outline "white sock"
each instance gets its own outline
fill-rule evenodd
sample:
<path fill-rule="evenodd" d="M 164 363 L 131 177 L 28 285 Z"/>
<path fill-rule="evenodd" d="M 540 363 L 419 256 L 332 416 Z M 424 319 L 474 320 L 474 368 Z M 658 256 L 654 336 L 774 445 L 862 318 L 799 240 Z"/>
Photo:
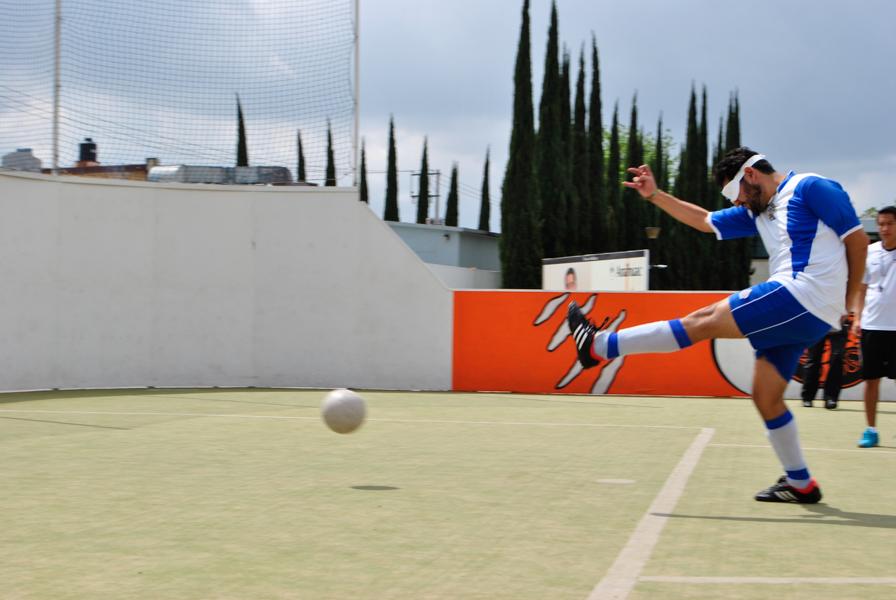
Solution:
<path fill-rule="evenodd" d="M 769 439 L 774 450 L 785 471 L 788 484 L 798 489 L 806 488 L 810 484 L 811 478 L 801 449 L 796 422 L 788 409 L 784 414 L 774 419 L 765 422 Z"/>
<path fill-rule="evenodd" d="M 610 359 L 630 354 L 651 353 L 664 353 L 676 351 L 691 345 L 691 341 L 680 321 L 676 319 L 669 321 L 658 321 L 623 329 L 606 335 L 595 335 L 593 353 L 598 356 Z"/>

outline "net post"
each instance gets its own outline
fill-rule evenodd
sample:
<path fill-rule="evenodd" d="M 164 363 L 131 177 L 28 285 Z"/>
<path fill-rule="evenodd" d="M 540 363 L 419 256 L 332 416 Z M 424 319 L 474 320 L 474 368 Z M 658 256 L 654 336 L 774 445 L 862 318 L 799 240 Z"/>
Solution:
<path fill-rule="evenodd" d="M 359 129 L 360 109 L 359 105 L 360 95 L 359 61 L 360 57 L 359 46 L 360 46 L 359 29 L 359 6 L 360 0 L 353 0 L 354 8 L 354 71 L 353 75 L 354 79 L 354 118 L 352 138 L 352 158 L 353 186 L 358 188 L 359 184 L 358 168 L 360 163 L 358 142 L 359 138 Z"/>
<path fill-rule="evenodd" d="M 61 0 L 55 0 L 54 25 L 54 70 L 53 103 L 52 142 L 52 175 L 58 175 L 59 163 L 59 115 L 60 93 L 61 84 L 60 79 L 61 31 Z"/>

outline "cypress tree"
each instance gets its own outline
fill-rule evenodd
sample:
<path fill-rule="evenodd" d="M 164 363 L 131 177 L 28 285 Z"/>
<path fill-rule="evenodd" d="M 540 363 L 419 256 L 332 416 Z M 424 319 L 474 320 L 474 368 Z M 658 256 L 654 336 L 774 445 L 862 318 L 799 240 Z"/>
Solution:
<path fill-rule="evenodd" d="M 622 246 L 624 250 L 640 249 L 645 247 L 645 238 L 644 227 L 649 224 L 645 222 L 645 202 L 634 189 L 623 188 L 622 197 L 621 223 L 625 238 Z M 637 167 L 644 163 L 644 154 L 638 126 L 637 95 L 632 100 L 627 146 L 625 167 Z"/>
<path fill-rule="evenodd" d="M 740 137 L 739 102 L 736 90 L 731 96 L 729 102 L 728 117 L 726 125 L 726 140 L 724 149 L 726 152 L 741 146 Z"/>
<path fill-rule="evenodd" d="M 672 243 L 672 233 L 667 222 L 667 215 L 650 202 L 645 202 L 645 226 L 660 227 L 660 238 L 655 240 L 647 240 L 650 257 L 651 265 L 668 264 L 669 248 Z M 660 114 L 657 124 L 655 147 L 650 165 L 659 189 L 666 189 L 668 185 L 667 166 L 667 159 L 665 152 L 662 114 Z M 651 269 L 650 274 L 650 289 L 659 290 L 668 289 L 667 276 L 664 269 Z"/>
<path fill-rule="evenodd" d="M 657 124 L 657 129 L 654 152 L 650 165 L 654 175 L 657 186 L 661 189 L 665 189 L 668 185 L 668 179 L 667 170 L 668 166 L 665 154 L 664 142 L 662 113 L 660 113 Z"/>
<path fill-rule="evenodd" d="M 717 241 L 712 239 L 711 244 L 717 244 L 712 253 L 717 257 L 716 261 L 715 289 L 722 290 L 731 289 L 731 283 L 734 279 L 734 271 L 737 260 L 736 254 L 738 250 L 736 240 Z M 716 184 L 711 174 L 712 170 L 722 157 L 724 153 L 724 143 L 725 131 L 724 120 L 720 115 L 716 141 L 713 147 L 711 168 L 707 183 L 709 192 L 709 205 L 707 209 L 713 211 L 725 208 L 724 203 L 728 202 L 721 196 L 721 190 Z"/>
<path fill-rule="evenodd" d="M 394 133 L 394 119 L 390 115 L 388 152 L 386 182 L 386 192 L 384 212 L 384 220 L 389 221 L 399 221 L 398 194 L 397 162 L 395 138 Z"/>
<path fill-rule="evenodd" d="M 419 224 L 425 224 L 428 216 L 429 208 L 429 182 L 428 175 L 429 171 L 428 162 L 427 139 L 424 137 L 424 143 L 420 170 L 418 191 L 417 204 L 417 215 L 416 222 Z M 439 215 L 435 215 L 436 220 Z"/>
<path fill-rule="evenodd" d="M 297 181 L 306 182 L 306 166 L 301 135 L 301 131 L 297 129 Z"/>
<path fill-rule="evenodd" d="M 695 87 L 692 85 L 689 103 L 686 137 L 679 165 L 679 171 L 675 183 L 675 195 L 683 200 L 701 205 L 701 178 L 699 140 L 700 129 L 697 116 L 697 100 Z M 700 240 L 698 236 L 705 235 L 686 226 L 676 227 L 678 256 L 675 261 L 676 288 L 691 290 L 700 288 L 700 274 L 694 271 L 702 267 L 700 260 Z"/>
<path fill-rule="evenodd" d="M 564 122 L 564 102 L 568 105 L 569 99 L 562 96 L 562 74 L 559 60 L 558 23 L 556 3 L 552 3 L 551 17 L 549 30 L 539 111 L 539 125 L 536 151 L 537 165 L 536 170 L 539 183 L 544 251 L 545 257 L 558 257 L 566 254 L 567 229 L 568 225 L 566 205 L 567 196 L 566 191 L 568 180 L 565 163 L 564 139 L 568 136 L 569 122 Z"/>
<path fill-rule="evenodd" d="M 709 156 L 709 142 L 708 121 L 707 114 L 708 110 L 707 91 L 705 84 L 702 89 L 702 94 L 701 115 L 698 127 L 698 169 L 697 173 L 699 186 L 699 203 L 706 208 L 714 207 L 714 201 L 710 199 L 708 182 L 709 174 L 708 170 Z M 706 239 L 705 236 L 700 239 Z"/>
<path fill-rule="evenodd" d="M 675 182 L 675 195 L 689 202 L 699 203 L 699 188 L 696 184 L 698 178 L 695 174 L 695 169 L 699 174 L 699 168 L 697 164 L 699 160 L 699 152 L 697 148 L 697 142 L 699 135 L 699 128 L 697 116 L 697 102 L 695 88 L 692 86 L 688 108 L 687 126 L 684 145 L 682 149 L 682 155 L 679 165 L 679 172 Z"/>
<path fill-rule="evenodd" d="M 360 201 L 364 202 L 369 204 L 367 177 L 366 160 L 365 143 L 362 138 L 361 150 L 360 171 L 359 196 Z"/>
<path fill-rule="evenodd" d="M 607 228 L 605 237 L 606 243 L 603 251 L 608 252 L 621 250 L 622 237 L 620 233 L 620 228 L 623 223 L 623 213 L 621 207 L 621 184 L 619 180 L 621 158 L 620 151 L 618 112 L 618 101 L 614 106 L 610 135 L 608 155 L 607 159 L 605 192 L 606 204 L 605 211 Z"/>
<path fill-rule="evenodd" d="M 709 150 L 708 111 L 707 90 L 704 84 L 702 90 L 702 99 L 697 143 L 698 151 L 696 178 L 697 177 L 698 194 L 696 202 L 708 210 L 715 210 L 717 203 L 714 198 L 710 198 L 709 171 Z M 697 257 L 699 265 L 698 272 L 698 289 L 708 289 L 715 290 L 722 289 L 720 277 L 723 270 L 717 260 L 719 248 L 715 246 L 713 237 L 703 233 L 695 232 L 698 243 L 698 252 Z"/>
<path fill-rule="evenodd" d="M 733 254 L 735 258 L 732 265 L 732 277 L 729 283 L 729 289 L 743 289 L 750 286 L 750 272 L 754 246 L 756 242 L 755 238 L 746 238 L 733 241 L 735 248 Z M 728 119 L 726 123 L 725 152 L 741 146 L 740 132 L 739 101 L 736 90 L 729 101 Z"/>
<path fill-rule="evenodd" d="M 458 205 L 459 201 L 458 194 L 458 167 L 456 162 L 452 167 L 449 189 L 446 204 L 446 208 L 445 225 L 456 227 L 458 226 Z"/>
<path fill-rule="evenodd" d="M 560 108 L 560 122 L 564 125 L 561 129 L 562 149 L 565 156 L 570 155 L 572 129 L 571 129 L 573 121 L 570 103 L 571 91 L 571 73 L 570 56 L 566 47 L 564 46 L 562 57 L 560 64 L 560 91 L 559 96 L 560 100 L 559 104 Z"/>
<path fill-rule="evenodd" d="M 489 182 L 490 160 L 490 151 L 487 149 L 483 174 L 480 209 L 480 213 L 478 229 L 486 232 L 490 232 L 490 197 Z"/>
<path fill-rule="evenodd" d="M 584 50 L 581 50 L 579 60 L 579 70 L 576 85 L 572 139 L 571 162 L 573 192 L 578 205 L 571 215 L 571 229 L 575 231 L 576 246 L 572 250 L 577 254 L 583 254 L 589 252 L 591 232 L 592 206 L 590 192 L 590 175 L 585 100 L 585 71 Z"/>
<path fill-rule="evenodd" d="M 237 103 L 238 131 L 237 152 L 237 156 L 236 167 L 249 166 L 249 161 L 248 157 L 246 133 L 243 113 L 238 93 L 236 97 Z"/>
<path fill-rule="evenodd" d="M 561 164 L 564 186 L 561 200 L 566 219 L 563 229 L 563 247 L 566 254 L 577 254 L 580 245 L 579 218 L 580 202 L 573 178 L 573 118 L 570 105 L 571 77 L 571 65 L 569 53 L 564 46 L 563 58 L 561 64 L 561 84 L 560 101 L 562 144 Z"/>
<path fill-rule="evenodd" d="M 529 0 L 523 0 L 522 21 L 515 64 L 513 118 L 508 160 L 502 185 L 501 214 L 502 233 L 500 240 L 500 249 L 502 268 L 502 283 L 504 288 L 538 288 L 541 284 L 541 230 L 538 218 L 540 211 L 538 204 L 538 181 L 535 176 L 535 159 L 534 155 L 535 139 L 531 76 Z"/>
<path fill-rule="evenodd" d="M 334 154 L 333 147 L 330 121 L 328 119 L 327 124 L 327 150 L 326 154 L 327 158 L 326 167 L 326 173 L 325 186 L 336 186 L 336 175 Z"/>
<path fill-rule="evenodd" d="M 712 166 L 715 166 L 722 158 L 725 152 L 725 142 L 724 140 L 726 136 L 725 127 L 725 122 L 724 118 L 720 116 L 719 121 L 717 141 L 714 147 Z M 720 200 L 713 195 L 715 200 Z M 709 180 L 713 180 L 711 176 Z"/>
<path fill-rule="evenodd" d="M 607 229 L 608 209 L 605 197 L 604 159 L 601 92 L 599 61 L 596 40 L 592 34 L 592 50 L 591 54 L 592 74 L 589 101 L 588 126 L 588 150 L 589 184 L 588 205 L 590 228 L 587 251 L 592 252 L 601 252 L 607 250 Z"/>

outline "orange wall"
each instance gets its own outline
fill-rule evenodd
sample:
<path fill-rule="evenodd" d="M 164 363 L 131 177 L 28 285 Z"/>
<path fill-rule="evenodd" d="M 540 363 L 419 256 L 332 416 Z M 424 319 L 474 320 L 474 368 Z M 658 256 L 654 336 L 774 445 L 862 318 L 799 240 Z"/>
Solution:
<path fill-rule="evenodd" d="M 741 396 L 745 395 L 729 384 L 716 367 L 710 344 L 705 341 L 676 353 L 636 355 L 620 358 L 592 369 L 580 371 L 573 342 L 565 323 L 568 302 L 573 299 L 588 310 L 587 315 L 598 324 L 609 316 L 612 325 L 623 328 L 653 321 L 675 319 L 726 297 L 725 293 L 679 293 L 667 292 L 619 293 L 574 293 L 530 291 L 456 291 L 454 297 L 453 389 L 459 391 L 499 391 L 584 394 L 591 393 L 706 396 Z"/>

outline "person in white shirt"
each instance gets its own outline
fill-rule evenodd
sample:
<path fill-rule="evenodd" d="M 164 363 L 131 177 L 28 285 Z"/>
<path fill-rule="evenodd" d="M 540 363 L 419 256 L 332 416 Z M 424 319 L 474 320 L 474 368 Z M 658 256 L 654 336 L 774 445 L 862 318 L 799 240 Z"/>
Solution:
<path fill-rule="evenodd" d="M 747 338 L 756 351 L 752 399 L 766 426 L 768 437 L 785 473 L 776 483 L 755 495 L 756 501 L 818 503 L 823 496 L 803 457 L 795 421 L 783 398 L 788 381 L 792 378 L 803 350 L 843 323 L 856 304 L 869 243 L 848 196 L 839 183 L 816 174 L 778 173 L 763 155 L 743 146 L 729 151 L 714 168 L 714 178 L 733 207 L 712 212 L 660 190 L 648 165 L 629 168 L 634 180 L 622 183 L 674 218 L 698 230 L 726 239 L 760 235 L 769 255 L 770 280 L 742 291 L 679 319 L 649 323 L 615 331 L 604 330 L 590 322 L 574 302 L 569 303 L 568 322 L 581 366 L 589 368 L 619 356 L 641 353 L 673 352 L 704 340 L 718 338 Z"/>
<path fill-rule="evenodd" d="M 860 298 L 859 318 L 853 324 L 853 332 L 861 336 L 862 376 L 865 381 L 864 404 L 867 426 L 857 446 L 864 448 L 876 447 L 879 443 L 879 436 L 876 424 L 877 409 L 881 377 L 896 379 L 896 206 L 889 206 L 878 211 L 877 220 L 880 240 L 869 246 Z"/>

